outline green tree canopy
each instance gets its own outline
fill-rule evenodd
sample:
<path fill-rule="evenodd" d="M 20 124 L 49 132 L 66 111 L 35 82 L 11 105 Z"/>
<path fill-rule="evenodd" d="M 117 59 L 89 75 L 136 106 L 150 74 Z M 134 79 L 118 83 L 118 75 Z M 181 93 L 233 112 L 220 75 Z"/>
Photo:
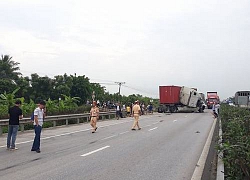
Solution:
<path fill-rule="evenodd" d="M 0 78 L 3 79 L 13 80 L 17 80 L 19 75 L 21 75 L 21 73 L 17 71 L 21 70 L 20 69 L 18 65 L 21 63 L 16 62 L 11 59 L 13 58 L 8 55 L 1 55 L 0 62 Z"/>

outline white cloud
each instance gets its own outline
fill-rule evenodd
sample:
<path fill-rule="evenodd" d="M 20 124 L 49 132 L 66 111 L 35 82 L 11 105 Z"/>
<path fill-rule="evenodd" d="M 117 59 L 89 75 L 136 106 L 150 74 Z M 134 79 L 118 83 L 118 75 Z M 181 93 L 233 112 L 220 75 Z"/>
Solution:
<path fill-rule="evenodd" d="M 158 85 L 185 85 L 199 88 L 203 91 L 214 90 L 220 91 L 222 97 L 232 96 L 237 89 L 250 89 L 244 72 L 248 71 L 250 54 L 248 50 L 250 39 L 249 31 L 250 27 L 250 2 L 246 0 L 240 2 L 229 0 L 218 1 L 214 0 L 205 1 L 193 0 L 189 1 L 179 0 L 172 1 L 166 0 L 145 1 L 141 0 L 116 1 L 112 0 L 103 1 L 99 0 L 88 1 L 84 0 L 63 1 L 55 0 L 9 0 L 0 2 L 2 9 L 0 16 L 0 35 L 0 50 L 2 54 L 11 54 L 15 60 L 21 63 L 21 69 L 27 73 L 32 72 L 39 72 L 50 75 L 69 73 L 85 74 L 91 78 L 96 79 L 120 81 L 126 81 L 129 86 L 154 94 L 158 94 Z M 134 90 L 124 87 L 122 92 L 133 94 Z M 117 92 L 117 86 L 109 86 L 108 91 Z M 41 69 L 37 70 L 34 64 Z"/>

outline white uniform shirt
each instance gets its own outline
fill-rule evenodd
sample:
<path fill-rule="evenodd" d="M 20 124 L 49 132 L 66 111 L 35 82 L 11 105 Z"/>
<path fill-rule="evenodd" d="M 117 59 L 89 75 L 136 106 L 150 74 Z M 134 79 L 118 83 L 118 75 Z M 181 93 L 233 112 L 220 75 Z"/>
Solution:
<path fill-rule="evenodd" d="M 38 123 L 41 127 L 43 124 L 43 116 L 44 112 L 42 108 L 41 110 L 38 106 L 34 111 L 34 116 L 38 116 Z M 34 125 L 36 125 L 35 120 L 34 121 Z"/>
<path fill-rule="evenodd" d="M 220 107 L 220 106 L 221 105 L 217 104 L 215 106 L 215 111 L 218 115 Z"/>

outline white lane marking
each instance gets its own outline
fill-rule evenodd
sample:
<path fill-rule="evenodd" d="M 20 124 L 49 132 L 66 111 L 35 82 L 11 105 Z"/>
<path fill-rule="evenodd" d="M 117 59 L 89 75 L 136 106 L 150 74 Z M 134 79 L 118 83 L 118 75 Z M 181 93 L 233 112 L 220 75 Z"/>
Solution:
<path fill-rule="evenodd" d="M 118 136 L 116 135 L 111 135 L 113 136 L 109 136 L 105 138 L 104 138 L 100 140 L 105 140 Z"/>
<path fill-rule="evenodd" d="M 42 138 L 40 139 L 43 140 L 50 139 L 52 138 L 64 136 L 73 134 L 81 132 L 85 132 L 91 130 L 91 128 L 87 128 L 89 129 L 80 130 L 66 133 L 55 135 Z M 102 126 L 99 126 L 99 128 L 102 128 L 116 125 L 121 124 L 127 123 L 133 121 L 131 120 L 123 122 L 122 122 L 110 124 Z M 27 141 L 16 143 L 16 145 L 24 144 L 28 143 L 33 142 L 33 140 L 29 140 Z M 6 148 L 6 145 L 2 146 L 0 146 L 0 148 Z"/>
<path fill-rule="evenodd" d="M 111 146 L 106 146 L 98 149 L 82 155 L 80 156 L 85 157 L 92 154 L 103 150 L 110 147 Z"/>
<path fill-rule="evenodd" d="M 154 127 L 156 128 L 149 129 L 148 131 L 152 131 L 158 129 L 158 127 Z"/>
<path fill-rule="evenodd" d="M 191 180 L 200 180 L 202 176 L 204 170 L 205 164 L 209 151 L 209 150 L 213 136 L 216 123 L 217 119 L 216 120 L 215 118 L 213 123 L 207 139 L 201 155 L 199 159 L 193 174 Z"/>
<path fill-rule="evenodd" d="M 158 123 L 160 122 L 156 122 L 151 125 L 159 124 Z"/>
<path fill-rule="evenodd" d="M 177 122 L 177 120 L 172 121 L 175 122 Z"/>
<path fill-rule="evenodd" d="M 130 132 L 131 131 L 129 131 L 126 131 L 118 134 L 122 135 Z"/>

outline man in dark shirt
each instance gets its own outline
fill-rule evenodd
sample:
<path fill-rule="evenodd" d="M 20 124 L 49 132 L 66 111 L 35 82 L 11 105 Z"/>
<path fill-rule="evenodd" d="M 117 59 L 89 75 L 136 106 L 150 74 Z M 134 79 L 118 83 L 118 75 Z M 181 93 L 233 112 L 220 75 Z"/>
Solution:
<path fill-rule="evenodd" d="M 19 119 L 22 119 L 23 117 L 22 110 L 20 109 L 21 103 L 20 99 L 15 102 L 15 104 L 16 105 L 9 109 L 9 126 L 8 130 L 7 145 L 7 150 L 16 150 L 18 149 L 15 145 L 16 138 L 19 127 Z"/>

